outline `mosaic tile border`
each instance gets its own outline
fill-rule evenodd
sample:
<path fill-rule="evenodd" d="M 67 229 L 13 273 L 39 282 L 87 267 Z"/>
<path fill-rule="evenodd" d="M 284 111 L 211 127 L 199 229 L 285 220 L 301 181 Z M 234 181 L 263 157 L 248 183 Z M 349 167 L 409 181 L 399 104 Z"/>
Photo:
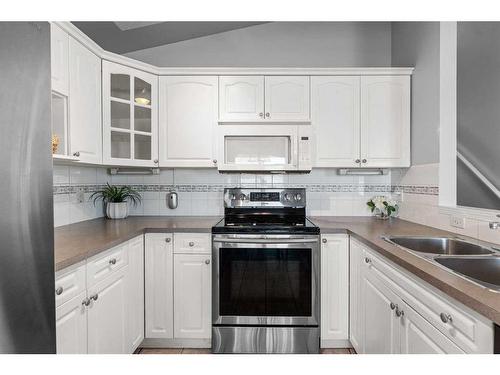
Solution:
<path fill-rule="evenodd" d="M 427 195 L 439 195 L 439 188 L 435 186 L 405 185 L 371 184 L 365 184 L 361 185 L 357 184 L 286 184 L 286 187 L 305 188 L 310 192 L 328 192 L 351 193 L 362 192 L 373 193 L 390 192 Z M 221 192 L 228 187 L 234 187 L 234 184 L 208 184 L 204 185 L 196 184 L 128 184 L 140 192 L 168 192 L 172 191 L 183 192 Z M 62 184 L 53 186 L 53 195 L 68 194 L 72 194 L 83 191 L 85 193 L 92 193 L 104 187 L 104 184 Z M 247 187 L 244 184 L 238 186 Z"/>

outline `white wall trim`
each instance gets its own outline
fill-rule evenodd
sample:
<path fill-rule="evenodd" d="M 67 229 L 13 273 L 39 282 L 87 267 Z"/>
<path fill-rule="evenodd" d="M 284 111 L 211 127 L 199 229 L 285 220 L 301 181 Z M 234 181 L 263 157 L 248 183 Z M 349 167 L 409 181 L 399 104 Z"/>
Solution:
<path fill-rule="evenodd" d="M 447 207 L 456 207 L 456 132 L 456 85 L 457 63 L 457 22 L 440 22 L 440 131 L 439 133 L 440 139 L 439 143 L 440 147 L 439 154 L 440 158 L 439 177 L 439 205 Z"/>
<path fill-rule="evenodd" d="M 309 68 L 266 68 L 234 67 L 236 68 L 220 67 L 159 67 L 152 65 L 124 56 L 107 51 L 100 47 L 79 29 L 70 22 L 54 22 L 61 28 L 87 48 L 104 60 L 117 63 L 149 73 L 160 75 L 249 75 L 351 75 L 412 75 L 414 67 L 360 67 L 352 68 L 348 67 L 336 68 L 317 68 L 313 67 Z"/>

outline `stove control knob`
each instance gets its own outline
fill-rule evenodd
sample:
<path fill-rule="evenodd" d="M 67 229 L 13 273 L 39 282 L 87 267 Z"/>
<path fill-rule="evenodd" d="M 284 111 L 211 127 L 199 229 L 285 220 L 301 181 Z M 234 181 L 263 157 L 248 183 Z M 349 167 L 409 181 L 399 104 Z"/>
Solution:
<path fill-rule="evenodd" d="M 284 196 L 284 200 L 286 201 L 290 201 L 291 199 L 291 195 L 289 193 L 285 193 Z"/>
<path fill-rule="evenodd" d="M 294 197 L 296 201 L 300 201 L 302 199 L 302 195 L 299 193 L 295 194 L 295 197 Z"/>
<path fill-rule="evenodd" d="M 246 200 L 246 195 L 242 193 L 242 194 L 239 195 L 238 199 L 241 200 Z"/>

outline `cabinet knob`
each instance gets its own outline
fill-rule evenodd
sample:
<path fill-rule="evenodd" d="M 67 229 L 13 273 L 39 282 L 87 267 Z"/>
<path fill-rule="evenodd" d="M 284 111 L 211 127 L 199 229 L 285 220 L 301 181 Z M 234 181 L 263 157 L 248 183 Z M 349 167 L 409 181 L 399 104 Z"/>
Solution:
<path fill-rule="evenodd" d="M 192 247 L 194 246 L 194 242 L 189 242 L 189 246 Z"/>
<path fill-rule="evenodd" d="M 441 313 L 440 316 L 441 320 L 443 323 L 447 323 L 450 322 L 450 324 L 453 320 L 450 314 Z"/>
<path fill-rule="evenodd" d="M 205 262 L 205 264 L 208 264 L 206 265 L 210 264 L 210 259 L 206 259 Z"/>
<path fill-rule="evenodd" d="M 171 238 L 169 237 L 168 236 L 165 240 L 166 243 L 170 243 L 171 242 Z"/>
<path fill-rule="evenodd" d="M 153 160 L 154 164 L 158 164 L 159 160 L 158 159 L 154 159 L 154 162 Z"/>
<path fill-rule="evenodd" d="M 370 258 L 366 257 L 365 258 L 365 263 L 367 264 L 371 264 L 371 262 L 372 262 Z"/>
<path fill-rule="evenodd" d="M 75 153 L 74 151 L 73 156 L 78 157 L 80 156 L 80 152 L 78 151 L 76 152 Z"/>
<path fill-rule="evenodd" d="M 85 298 L 82 302 L 82 305 L 87 306 L 89 306 L 91 301 L 89 298 Z"/>
<path fill-rule="evenodd" d="M 322 241 L 323 243 L 327 243 L 327 239 L 325 238 L 323 238 Z"/>
<path fill-rule="evenodd" d="M 97 293 L 93 295 L 89 298 L 92 300 L 97 301 L 98 297 L 98 294 Z"/>
<path fill-rule="evenodd" d="M 63 287 L 62 286 L 58 287 L 55 291 L 56 295 L 61 295 L 63 291 Z"/>
<path fill-rule="evenodd" d="M 391 310 L 394 310 L 396 307 L 396 305 L 392 302 L 390 302 L 390 306 Z"/>
<path fill-rule="evenodd" d="M 356 159 L 355 162 L 355 163 L 359 163 L 362 161 L 360 159 Z"/>
<path fill-rule="evenodd" d="M 397 318 L 398 316 L 398 318 L 404 315 L 404 314 L 403 310 L 399 310 L 399 308 L 397 304 L 395 307 L 395 314 Z"/>
<path fill-rule="evenodd" d="M 116 258 L 113 258 L 109 260 L 109 264 L 111 265 L 115 265 L 117 261 Z"/>
<path fill-rule="evenodd" d="M 270 117 L 270 113 L 268 112 L 267 111 L 265 115 L 268 119 Z"/>
<path fill-rule="evenodd" d="M 264 113 L 260 112 L 262 113 L 259 113 L 259 117 L 262 117 L 260 118 L 264 117 Z"/>
<path fill-rule="evenodd" d="M 217 164 L 217 159 L 213 159 L 213 163 L 216 164 Z"/>
<path fill-rule="evenodd" d="M 362 159 L 362 163 L 367 163 L 367 159 Z"/>

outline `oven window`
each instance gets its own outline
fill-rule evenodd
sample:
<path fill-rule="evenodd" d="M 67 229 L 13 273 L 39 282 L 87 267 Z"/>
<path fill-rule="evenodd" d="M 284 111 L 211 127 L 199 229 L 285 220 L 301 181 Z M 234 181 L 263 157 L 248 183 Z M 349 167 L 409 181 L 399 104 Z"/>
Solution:
<path fill-rule="evenodd" d="M 221 248 L 219 254 L 219 273 L 220 315 L 247 316 L 312 316 L 312 249 L 289 249 Z"/>

